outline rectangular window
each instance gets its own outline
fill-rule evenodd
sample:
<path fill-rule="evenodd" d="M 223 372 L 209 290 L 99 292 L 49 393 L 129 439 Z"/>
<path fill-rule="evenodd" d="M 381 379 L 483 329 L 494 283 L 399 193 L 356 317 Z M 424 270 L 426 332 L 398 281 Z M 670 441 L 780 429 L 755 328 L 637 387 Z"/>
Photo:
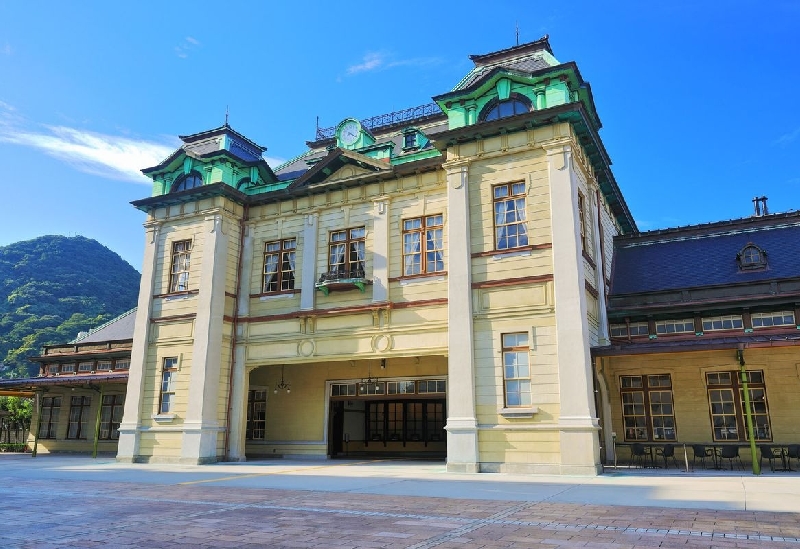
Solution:
<path fill-rule="evenodd" d="M 279 241 L 265 243 L 264 260 L 263 283 L 262 288 L 264 293 L 281 291 L 294 289 L 295 285 L 296 239 L 287 239 Z"/>
<path fill-rule="evenodd" d="M 446 380 L 421 380 L 417 382 L 418 386 L 418 391 L 420 394 L 441 393 L 446 393 Z"/>
<path fill-rule="evenodd" d="M 65 364 L 61 365 L 61 373 L 64 374 L 71 373 L 75 373 L 76 369 L 75 371 L 76 366 L 73 362 L 69 364 Z"/>
<path fill-rule="evenodd" d="M 626 324 L 610 324 L 610 337 L 628 337 L 628 328 Z"/>
<path fill-rule="evenodd" d="M 125 359 L 127 360 L 116 360 L 114 364 L 114 369 L 119 370 L 128 370 L 130 367 L 130 360 Z"/>
<path fill-rule="evenodd" d="M 445 400 L 417 401 L 397 401 L 388 401 L 366 402 L 366 442 L 425 442 L 440 442 L 445 440 Z"/>
<path fill-rule="evenodd" d="M 760 328 L 776 326 L 794 326 L 795 322 L 794 313 L 791 311 L 778 311 L 780 312 L 758 313 L 753 313 L 751 316 L 752 324 L 753 328 Z"/>
<path fill-rule="evenodd" d="M 81 362 L 83 363 L 79 363 L 78 371 L 81 372 L 89 372 L 95 369 L 94 367 L 94 363 L 90 362 Z"/>
<path fill-rule="evenodd" d="M 67 437 L 69 439 L 87 439 L 87 425 L 91 400 L 91 396 L 73 396 L 71 399 L 71 404 L 69 416 L 69 423 Z"/>
<path fill-rule="evenodd" d="M 526 246 L 528 243 L 526 217 L 526 209 L 525 186 L 523 182 L 498 185 L 493 188 L 493 202 L 495 237 L 495 249 L 503 250 Z"/>
<path fill-rule="evenodd" d="M 175 389 L 177 374 L 178 359 L 174 357 L 164 358 L 162 371 L 160 393 L 159 414 L 167 414 L 174 410 L 174 405 Z"/>
<path fill-rule="evenodd" d="M 585 206 L 585 200 L 583 195 L 579 190 L 578 195 L 578 207 L 579 225 L 581 244 L 583 251 L 587 251 L 586 219 Z"/>
<path fill-rule="evenodd" d="M 400 441 L 404 440 L 403 420 L 404 407 L 404 403 L 400 402 L 387 402 L 387 440 L 392 441 Z"/>
<path fill-rule="evenodd" d="M 415 381 L 391 381 L 387 383 L 387 394 L 393 395 L 394 394 L 415 394 Z"/>
<path fill-rule="evenodd" d="M 47 366 L 47 373 L 50 374 L 54 374 L 59 373 L 60 369 L 60 365 L 56 364 L 51 364 Z"/>
<path fill-rule="evenodd" d="M 425 273 L 432 273 L 444 271 L 443 250 L 443 215 L 434 215 L 403 220 L 403 275 L 407 276 Z"/>
<path fill-rule="evenodd" d="M 192 243 L 191 239 L 174 242 L 172 248 L 172 258 L 169 289 L 170 293 L 185 291 L 189 290 L 188 284 Z"/>
<path fill-rule="evenodd" d="M 102 371 L 109 371 L 113 369 L 113 365 L 111 361 L 99 361 L 97 365 L 97 370 Z"/>
<path fill-rule="evenodd" d="M 620 382 L 624 435 L 626 441 L 677 440 L 674 412 L 671 378 L 669 374 L 657 374 L 641 376 L 621 376 Z"/>
<path fill-rule="evenodd" d="M 99 439 L 104 440 L 119 440 L 119 428 L 122 418 L 125 395 L 104 395 L 102 401 L 100 424 Z"/>
<path fill-rule="evenodd" d="M 657 334 L 691 333 L 695 333 L 694 323 L 693 319 L 681 319 L 679 320 L 672 320 L 656 321 L 655 325 Z"/>
<path fill-rule="evenodd" d="M 703 331 L 710 331 L 727 330 L 738 329 L 743 329 L 743 320 L 741 315 L 726 315 L 724 316 L 710 317 L 702 319 Z"/>
<path fill-rule="evenodd" d="M 329 258 L 329 273 L 338 275 L 338 278 L 365 278 L 365 241 L 366 233 L 364 227 L 359 227 L 330 233 Z"/>
<path fill-rule="evenodd" d="M 335 384 L 337 383 L 331 385 L 331 397 L 356 396 L 356 383 L 344 384 Z"/>
<path fill-rule="evenodd" d="M 445 406 L 444 402 L 425 402 L 425 440 L 436 442 L 445 440 L 445 433 L 444 429 L 445 423 Z"/>
<path fill-rule="evenodd" d="M 263 389 L 257 389 L 255 390 L 250 390 L 248 394 L 246 437 L 247 440 L 263 440 L 265 437 L 267 391 Z"/>
<path fill-rule="evenodd" d="M 60 413 L 61 397 L 45 397 L 42 399 L 41 414 L 41 424 L 39 430 L 39 438 L 46 439 L 55 439 L 59 420 Z"/>
<path fill-rule="evenodd" d="M 748 440 L 746 428 L 745 408 L 745 398 L 739 372 L 714 372 L 706 374 L 708 396 L 713 435 L 714 441 L 744 441 Z M 763 370 L 746 371 L 755 439 L 759 441 L 771 441 L 772 437 Z"/>
<path fill-rule="evenodd" d="M 529 362 L 528 332 L 502 334 L 502 353 L 505 393 L 505 407 L 513 407 L 530 406 L 532 402 L 531 395 L 531 384 Z"/>

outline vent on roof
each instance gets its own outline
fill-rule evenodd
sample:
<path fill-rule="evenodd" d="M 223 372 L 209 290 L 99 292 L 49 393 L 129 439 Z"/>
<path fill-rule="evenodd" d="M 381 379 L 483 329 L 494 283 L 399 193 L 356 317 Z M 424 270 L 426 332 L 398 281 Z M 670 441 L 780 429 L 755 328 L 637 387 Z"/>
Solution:
<path fill-rule="evenodd" d="M 768 199 L 765 195 L 760 197 L 753 197 L 752 201 L 754 205 L 754 216 L 759 217 L 764 215 L 768 215 L 767 201 Z"/>

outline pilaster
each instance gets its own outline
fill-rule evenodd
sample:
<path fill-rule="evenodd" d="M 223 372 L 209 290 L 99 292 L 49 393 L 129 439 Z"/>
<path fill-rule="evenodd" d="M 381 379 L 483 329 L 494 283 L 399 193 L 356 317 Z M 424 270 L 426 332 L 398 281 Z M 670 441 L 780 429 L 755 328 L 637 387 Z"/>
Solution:
<path fill-rule="evenodd" d="M 222 337 L 227 259 L 229 237 L 224 230 L 224 218 L 219 212 L 205 217 L 199 287 L 195 325 L 195 334 L 190 372 L 188 402 L 183 435 L 181 461 L 199 463 L 215 461 L 217 456 L 217 436 L 220 428 L 218 420 L 218 407 L 220 380 L 220 362 L 222 354 Z"/>
<path fill-rule="evenodd" d="M 373 284 L 372 288 L 373 296 L 373 302 L 384 302 L 388 300 L 388 286 L 389 242 L 388 236 L 389 198 L 382 198 L 374 202 L 373 223 Z"/>
<path fill-rule="evenodd" d="M 245 364 L 246 356 L 244 339 L 246 326 L 238 323 L 235 327 L 235 339 L 233 370 L 231 377 L 231 398 L 228 412 L 230 416 L 228 421 L 229 425 L 228 446 L 226 459 L 230 461 L 246 461 L 245 447 L 246 413 L 248 386 L 248 380 Z M 239 274 L 239 285 L 237 289 L 237 318 L 249 316 L 250 302 L 250 275 L 252 271 L 253 257 L 253 247 L 252 226 L 247 225 L 243 229 L 245 233 L 242 238 L 241 263 L 241 270 Z"/>
<path fill-rule="evenodd" d="M 141 405 L 144 388 L 146 360 L 149 342 L 149 326 L 152 313 L 152 298 L 154 294 L 155 266 L 159 244 L 160 223 L 150 220 L 145 225 L 145 245 L 137 309 L 134 327 L 131 360 L 123 416 L 119 429 L 117 461 L 134 462 L 139 454 L 140 432 L 142 413 Z"/>
<path fill-rule="evenodd" d="M 578 185 L 574 169 L 570 141 L 561 140 L 546 147 L 550 188 L 550 201 L 552 228 L 555 310 L 559 372 L 560 404 L 559 430 L 560 436 L 561 472 L 567 474 L 592 474 L 600 471 L 598 428 L 594 404 L 590 354 L 590 342 L 585 291 L 585 277 L 581 248 L 577 195 Z"/>
<path fill-rule="evenodd" d="M 446 226 L 449 247 L 448 264 L 448 392 L 447 435 L 447 470 L 457 472 L 478 472 L 478 445 L 475 403 L 475 378 L 471 275 L 471 259 L 468 172 L 468 163 L 462 162 L 447 165 L 448 222 Z"/>
<path fill-rule="evenodd" d="M 318 213 L 312 213 L 307 215 L 303 228 L 301 289 L 300 306 L 301 310 L 313 310 L 315 307 L 315 300 L 316 264 L 318 240 Z"/>

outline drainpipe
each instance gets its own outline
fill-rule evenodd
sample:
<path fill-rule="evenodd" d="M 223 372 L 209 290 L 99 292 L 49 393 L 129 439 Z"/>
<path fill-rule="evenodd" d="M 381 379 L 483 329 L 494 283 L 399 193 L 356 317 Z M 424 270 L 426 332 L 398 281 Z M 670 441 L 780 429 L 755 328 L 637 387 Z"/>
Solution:
<path fill-rule="evenodd" d="M 32 452 L 31 457 L 35 458 L 37 456 L 38 442 L 39 434 L 41 425 L 42 417 L 43 400 L 42 396 L 43 392 L 37 392 L 36 397 L 38 413 L 37 422 L 36 428 L 34 436 L 34 444 Z"/>
<path fill-rule="evenodd" d="M 745 407 L 745 414 L 747 429 L 747 433 L 750 446 L 753 475 L 760 475 L 760 464 L 757 458 L 757 454 L 754 429 L 753 428 L 752 411 L 747 379 L 745 362 L 743 353 L 744 345 L 740 345 L 737 351 L 737 357 L 740 367 L 740 379 L 744 393 Z"/>
<path fill-rule="evenodd" d="M 101 415 L 103 403 L 103 390 L 101 385 L 100 388 L 94 390 L 97 390 L 99 394 L 98 406 L 96 416 L 92 457 L 95 458 L 97 457 L 98 447 L 99 433 L 101 421 Z M 110 413 L 113 415 L 113 405 Z"/>

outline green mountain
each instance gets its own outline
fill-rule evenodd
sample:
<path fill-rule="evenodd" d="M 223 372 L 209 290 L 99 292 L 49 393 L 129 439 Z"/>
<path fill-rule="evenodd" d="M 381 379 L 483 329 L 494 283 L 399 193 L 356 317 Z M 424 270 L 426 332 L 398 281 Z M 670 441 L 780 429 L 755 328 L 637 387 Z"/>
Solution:
<path fill-rule="evenodd" d="M 96 241 L 84 237 L 44 236 L 34 239 L 0 247 L 0 363 L 4 364 L 0 377 L 24 377 L 37 374 L 37 367 L 28 361 L 26 357 L 39 355 L 44 345 L 70 342 L 82 331 L 87 331 L 136 306 L 140 279 L 140 274 L 117 254 Z"/>

